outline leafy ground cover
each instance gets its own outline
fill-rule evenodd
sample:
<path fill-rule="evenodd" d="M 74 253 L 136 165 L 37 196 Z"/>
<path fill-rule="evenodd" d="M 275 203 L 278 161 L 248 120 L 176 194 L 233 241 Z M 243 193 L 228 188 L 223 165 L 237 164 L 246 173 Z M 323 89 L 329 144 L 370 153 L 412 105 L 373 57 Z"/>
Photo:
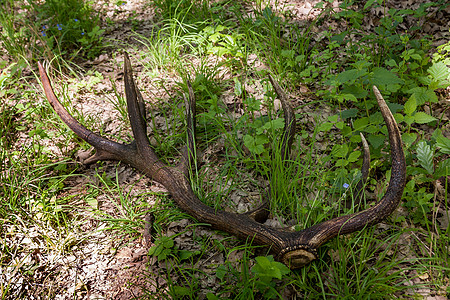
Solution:
<path fill-rule="evenodd" d="M 0 108 L 0 294 L 3 299 L 33 298 L 42 299 L 266 299 L 391 298 L 446 299 L 450 296 L 449 270 L 450 100 L 450 7 L 447 1 L 365 1 L 204 1 L 138 0 L 116 1 L 2 1 L 0 8 L 1 43 Z M 186 81 L 191 80 L 197 97 L 197 141 L 201 162 L 193 176 L 193 186 L 201 200 L 216 208 L 244 212 L 258 205 L 262 197 L 270 197 L 271 215 L 267 225 L 300 229 L 361 208 L 351 205 L 362 159 L 360 132 L 369 140 L 372 162 L 363 205 L 367 208 L 384 194 L 390 174 L 389 148 L 384 125 L 370 87 L 377 84 L 400 126 L 407 162 L 407 183 L 400 207 L 386 221 L 360 232 L 333 239 L 320 249 L 317 261 L 293 272 L 270 256 L 269 250 L 212 230 L 177 209 L 163 188 L 125 165 L 109 162 L 88 166 L 80 165 L 92 149 L 62 124 L 45 99 L 36 73 L 38 61 L 45 61 L 60 99 L 81 123 L 107 137 L 126 142 L 132 138 L 123 95 L 123 51 L 130 53 L 138 84 L 148 105 L 149 139 L 160 157 L 169 163 L 176 163 L 185 138 L 183 96 L 187 91 Z M 288 163 L 281 163 L 279 144 L 283 126 L 281 107 L 267 78 L 269 73 L 276 77 L 291 98 L 298 121 L 294 148 Z M 143 240 L 144 227 L 151 227 L 152 241 Z"/>

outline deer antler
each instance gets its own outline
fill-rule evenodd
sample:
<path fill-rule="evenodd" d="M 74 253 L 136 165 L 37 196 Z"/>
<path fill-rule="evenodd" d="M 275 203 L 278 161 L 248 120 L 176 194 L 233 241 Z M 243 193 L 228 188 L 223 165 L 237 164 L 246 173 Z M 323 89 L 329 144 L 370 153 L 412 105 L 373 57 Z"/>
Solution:
<path fill-rule="evenodd" d="M 183 153 L 183 158 L 177 167 L 170 167 L 161 162 L 151 147 L 147 136 L 144 104 L 143 99 L 134 82 L 129 57 L 125 55 L 124 71 L 125 75 L 125 89 L 129 117 L 135 141 L 128 144 L 121 144 L 102 137 L 87 129 L 72 117 L 58 100 L 53 91 L 51 84 L 43 67 L 39 62 L 39 70 L 46 97 L 63 122 L 80 137 L 96 149 L 96 153 L 84 162 L 89 164 L 102 160 L 117 160 L 128 164 L 165 186 L 179 207 L 202 223 L 209 223 L 215 228 L 229 233 L 243 239 L 249 238 L 256 244 L 269 246 L 278 259 L 291 268 L 299 268 L 317 258 L 317 249 L 327 241 L 338 235 L 351 233 L 380 222 L 395 210 L 401 198 L 405 184 L 405 162 L 400 133 L 392 114 L 375 85 L 373 89 L 388 130 L 391 149 L 392 165 L 391 178 L 385 195 L 376 205 L 360 212 L 335 218 L 318 224 L 298 232 L 281 231 L 255 221 L 267 218 L 267 205 L 263 204 L 260 208 L 249 214 L 239 214 L 213 209 L 199 200 L 191 188 L 189 177 L 190 166 L 195 162 L 195 144 L 195 101 L 192 87 L 188 81 L 189 98 L 186 102 L 186 110 L 188 141 Z M 282 155 L 286 156 L 290 148 L 295 130 L 295 116 L 286 96 L 274 79 L 269 77 L 281 101 L 285 119 L 285 125 L 282 143 Z M 364 146 L 363 181 L 367 176 L 369 154 L 367 145 Z"/>

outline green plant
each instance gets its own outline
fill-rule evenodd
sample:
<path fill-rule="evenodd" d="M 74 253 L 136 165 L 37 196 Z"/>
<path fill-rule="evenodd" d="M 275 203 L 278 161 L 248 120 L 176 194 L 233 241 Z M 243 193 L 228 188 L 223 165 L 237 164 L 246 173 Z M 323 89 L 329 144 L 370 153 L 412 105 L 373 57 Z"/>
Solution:
<path fill-rule="evenodd" d="M 40 33 L 47 44 L 49 48 L 63 55 L 67 54 L 72 58 L 78 55 L 84 55 L 88 58 L 91 59 L 97 56 L 103 47 L 102 42 L 104 30 L 100 28 L 99 16 L 95 14 L 88 1 L 82 0 L 72 0 L 66 1 L 50 0 L 40 3 L 30 0 L 30 5 L 36 11 L 39 27 L 41 28 Z"/>
<path fill-rule="evenodd" d="M 203 29 L 201 34 L 204 35 L 205 40 L 205 44 L 202 46 L 206 49 L 205 53 L 210 54 L 217 55 L 218 57 L 227 56 L 233 59 L 238 59 L 244 57 L 244 52 L 242 44 L 243 35 L 232 31 L 228 34 L 223 32 L 230 29 L 222 25 L 215 26 L 217 27 L 208 26 Z"/>
<path fill-rule="evenodd" d="M 273 256 L 260 256 L 255 258 L 256 263 L 251 270 L 254 275 L 255 285 L 256 289 L 263 295 L 264 299 L 273 299 L 281 296 L 279 294 L 275 289 L 277 281 L 282 279 L 285 276 L 290 273 L 290 269 L 283 264 L 279 262 L 274 261 Z"/>
<path fill-rule="evenodd" d="M 197 255 L 200 254 L 200 251 L 196 251 L 180 250 L 175 246 L 174 241 L 174 236 L 161 236 L 155 240 L 155 245 L 150 248 L 148 254 L 149 255 L 157 257 L 159 261 L 169 260 L 169 258 L 176 259 L 177 262 L 182 262 L 180 261 L 188 260 Z"/>

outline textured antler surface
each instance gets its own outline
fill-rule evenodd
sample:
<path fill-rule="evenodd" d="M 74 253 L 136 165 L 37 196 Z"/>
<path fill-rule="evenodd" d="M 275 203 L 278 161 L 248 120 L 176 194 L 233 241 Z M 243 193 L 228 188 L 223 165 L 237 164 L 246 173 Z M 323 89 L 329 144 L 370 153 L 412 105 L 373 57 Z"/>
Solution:
<path fill-rule="evenodd" d="M 400 133 L 393 117 L 378 89 L 374 85 L 373 89 L 388 130 L 391 148 L 392 166 L 391 178 L 385 195 L 375 206 L 357 213 L 335 218 L 298 232 L 279 231 L 271 227 L 265 226 L 258 222 L 267 218 L 268 207 L 266 202 L 253 212 L 246 214 L 238 214 L 214 209 L 201 202 L 192 190 L 189 180 L 189 171 L 196 162 L 195 151 L 195 99 L 192 87 L 188 81 L 189 99 L 185 99 L 188 140 L 181 163 L 176 167 L 170 167 L 161 162 L 151 147 L 146 133 L 146 117 L 144 101 L 134 82 L 129 58 L 125 54 L 125 89 L 129 117 L 135 141 L 128 144 L 121 144 L 102 137 L 90 131 L 72 117 L 56 98 L 47 75 L 42 65 L 39 62 L 39 71 L 46 96 L 61 120 L 81 138 L 96 148 L 96 154 L 84 162 L 89 164 L 102 160 L 118 160 L 127 163 L 166 187 L 176 203 L 186 212 L 196 218 L 199 222 L 211 224 L 215 228 L 229 233 L 243 239 L 250 239 L 256 244 L 269 246 L 278 259 L 292 268 L 298 268 L 317 258 L 317 248 L 330 239 L 340 234 L 345 234 L 360 230 L 367 226 L 378 223 L 395 210 L 401 198 L 405 184 L 405 161 L 401 143 Z M 295 131 L 295 115 L 284 92 L 273 78 L 269 77 L 283 107 L 285 124 L 281 147 L 283 157 L 286 158 L 291 147 Z M 362 172 L 363 176 L 362 185 L 367 178 L 370 158 L 367 143 L 363 136 L 364 155 Z"/>

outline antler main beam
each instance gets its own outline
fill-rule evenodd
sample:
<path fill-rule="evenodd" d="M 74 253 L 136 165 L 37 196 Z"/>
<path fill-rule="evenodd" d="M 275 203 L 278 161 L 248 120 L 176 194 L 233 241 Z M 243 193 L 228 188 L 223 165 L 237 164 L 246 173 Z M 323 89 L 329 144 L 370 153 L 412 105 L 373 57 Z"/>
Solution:
<path fill-rule="evenodd" d="M 249 214 L 238 214 L 214 209 L 201 202 L 192 190 L 189 180 L 189 171 L 195 163 L 195 101 L 192 87 L 188 81 L 189 99 L 186 100 L 186 112 L 188 141 L 181 162 L 175 167 L 170 167 L 161 162 L 151 147 L 147 136 L 145 107 L 143 99 L 134 81 L 129 57 L 125 54 L 124 73 L 128 113 L 135 141 L 128 144 L 121 144 L 102 137 L 87 129 L 71 116 L 58 100 L 54 93 L 49 79 L 42 65 L 39 63 L 40 76 L 47 99 L 65 124 L 80 137 L 96 149 L 96 153 L 85 161 L 86 165 L 102 160 L 116 160 L 129 164 L 154 180 L 164 185 L 178 206 L 200 222 L 211 224 L 213 228 L 227 232 L 240 238 L 252 240 L 256 244 L 269 246 L 278 259 L 291 268 L 299 268 L 317 258 L 317 249 L 326 242 L 336 236 L 361 230 L 365 227 L 378 223 L 394 211 L 401 198 L 405 184 L 405 160 L 402 147 L 400 133 L 392 114 L 375 85 L 373 89 L 388 130 L 391 149 L 392 165 L 391 178 L 385 196 L 374 206 L 360 212 L 335 218 L 298 232 L 280 231 L 257 222 L 267 218 L 267 203 L 263 204 L 260 208 Z M 282 140 L 282 156 L 287 157 L 295 132 L 295 116 L 286 96 L 275 80 L 269 77 L 272 84 L 281 101 L 285 119 L 284 134 Z M 369 161 L 368 144 L 364 142 L 363 181 L 367 178 Z"/>

